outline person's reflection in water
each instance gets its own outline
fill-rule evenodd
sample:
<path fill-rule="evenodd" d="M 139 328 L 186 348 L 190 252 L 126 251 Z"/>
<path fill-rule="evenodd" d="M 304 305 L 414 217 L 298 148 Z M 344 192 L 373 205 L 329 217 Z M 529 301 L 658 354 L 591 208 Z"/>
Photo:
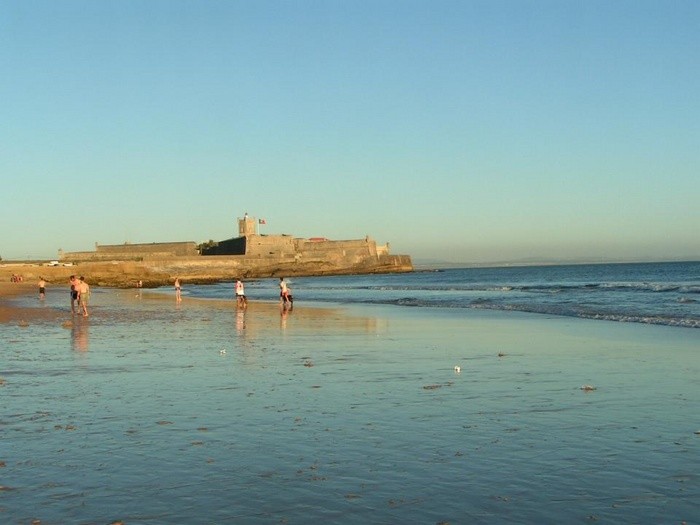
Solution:
<path fill-rule="evenodd" d="M 244 335 L 244 331 L 246 326 L 245 323 L 245 310 L 237 310 L 236 315 L 236 327 L 237 335 L 241 336 Z"/>
<path fill-rule="evenodd" d="M 71 330 L 71 343 L 74 351 L 83 352 L 88 352 L 89 340 L 88 328 L 89 324 L 87 320 L 77 320 L 73 322 Z"/>
<path fill-rule="evenodd" d="M 234 319 L 236 334 L 236 341 L 231 343 L 241 352 L 242 360 L 241 362 L 247 366 L 254 365 L 259 367 L 259 360 L 260 356 L 255 346 L 252 345 L 251 334 L 247 321 L 245 309 L 236 309 Z"/>
<path fill-rule="evenodd" d="M 280 326 L 282 330 L 285 330 L 287 326 L 287 318 L 291 310 L 290 308 L 283 306 L 281 307 L 280 308 L 280 316 L 281 314 L 280 322 Z"/>

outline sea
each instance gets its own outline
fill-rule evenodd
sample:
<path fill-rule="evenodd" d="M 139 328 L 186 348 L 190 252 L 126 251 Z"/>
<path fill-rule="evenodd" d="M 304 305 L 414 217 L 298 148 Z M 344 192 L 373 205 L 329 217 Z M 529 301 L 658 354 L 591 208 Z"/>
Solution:
<path fill-rule="evenodd" d="M 92 288 L 89 318 L 71 314 L 66 285 L 49 287 L 43 301 L 32 291 L 6 300 L 36 314 L 0 327 L 0 523 L 105 525 L 238 524 L 255 525 L 327 523 L 365 525 L 597 523 L 604 524 L 700 524 L 700 340 L 698 302 L 700 262 L 682 263 L 451 269 L 388 275 L 288 278 L 295 301 L 292 310 L 278 305 L 278 279 L 245 280 L 248 308 L 237 308 L 232 282 L 201 286 L 184 282 L 182 302 L 176 302 L 172 287 L 155 290 Z"/>
<path fill-rule="evenodd" d="M 479 268 L 437 269 L 395 274 L 307 277 L 286 278 L 296 301 L 332 303 L 382 304 L 416 308 L 459 308 L 512 311 L 610 321 L 631 322 L 690 328 L 700 328 L 700 261 L 652 263 L 556 265 Z M 259 279 L 245 282 L 247 296 L 251 299 L 276 299 L 278 292 L 278 279 Z M 186 286 L 186 295 L 211 298 L 230 298 L 233 293 L 232 283 L 221 283 L 216 285 Z"/>

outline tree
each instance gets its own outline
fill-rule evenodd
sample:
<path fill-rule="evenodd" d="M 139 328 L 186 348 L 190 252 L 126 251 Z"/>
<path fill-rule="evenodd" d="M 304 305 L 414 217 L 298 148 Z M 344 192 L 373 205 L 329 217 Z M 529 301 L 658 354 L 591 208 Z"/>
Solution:
<path fill-rule="evenodd" d="M 198 250 L 202 253 L 202 251 L 215 246 L 218 246 L 218 242 L 215 241 L 211 239 L 210 240 L 202 243 L 197 246 Z"/>

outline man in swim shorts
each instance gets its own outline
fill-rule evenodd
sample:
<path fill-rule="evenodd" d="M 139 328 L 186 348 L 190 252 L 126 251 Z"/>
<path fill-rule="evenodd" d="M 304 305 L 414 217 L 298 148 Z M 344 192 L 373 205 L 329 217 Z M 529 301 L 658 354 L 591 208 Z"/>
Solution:
<path fill-rule="evenodd" d="M 81 276 L 78 283 L 79 295 L 79 304 L 82 309 L 84 318 L 88 316 L 88 312 L 87 308 L 90 292 L 89 285 L 84 281 L 84 277 Z"/>

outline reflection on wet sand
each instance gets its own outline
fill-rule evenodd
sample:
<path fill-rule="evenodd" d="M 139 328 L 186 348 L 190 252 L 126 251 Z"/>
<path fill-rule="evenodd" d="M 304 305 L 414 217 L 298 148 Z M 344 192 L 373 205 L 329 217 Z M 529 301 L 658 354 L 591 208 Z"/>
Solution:
<path fill-rule="evenodd" d="M 244 331 L 246 327 L 245 318 L 245 309 L 237 309 L 235 318 L 236 322 L 236 331 L 238 336 L 245 336 Z"/>
<path fill-rule="evenodd" d="M 73 351 L 83 352 L 87 352 L 89 348 L 89 339 L 88 328 L 89 326 L 88 321 L 81 319 L 73 322 L 71 329 L 71 343 Z"/>
<path fill-rule="evenodd" d="M 296 523 L 334 521 L 365 523 L 549 522 L 654 523 L 691 521 L 697 514 L 695 472 L 699 471 L 696 437 L 698 338 L 692 331 L 486 312 L 462 313 L 364 306 L 314 308 L 299 300 L 282 333 L 278 303 L 251 302 L 245 312 L 236 311 L 235 302 L 187 299 L 178 311 L 168 299 L 137 299 L 132 291 L 101 291 L 98 310 L 89 320 L 70 316 L 63 293 L 50 317 L 30 317 L 29 310 L 43 311 L 32 287 L 19 315 L 11 310 L 12 320 L 28 319 L 28 327 L 2 323 L 4 343 L 0 388 L 3 397 L 0 508 L 3 523 Z M 595 385 L 587 395 L 581 385 Z"/>
<path fill-rule="evenodd" d="M 285 305 L 281 305 L 280 308 L 280 327 L 282 330 L 286 330 L 287 326 L 287 319 L 289 315 L 291 312 L 291 308 L 286 307 Z"/>

